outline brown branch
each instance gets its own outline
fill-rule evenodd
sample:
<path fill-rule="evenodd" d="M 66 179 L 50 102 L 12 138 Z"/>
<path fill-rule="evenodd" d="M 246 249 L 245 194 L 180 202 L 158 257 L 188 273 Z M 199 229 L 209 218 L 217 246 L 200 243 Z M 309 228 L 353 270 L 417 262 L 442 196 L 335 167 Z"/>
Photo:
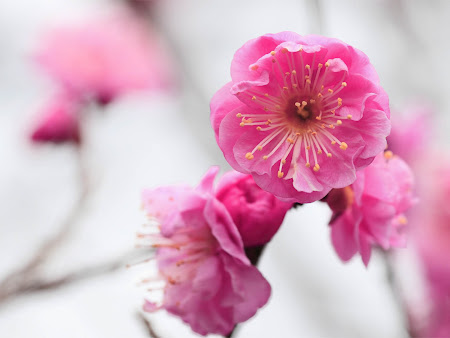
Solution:
<path fill-rule="evenodd" d="M 83 159 L 81 147 L 76 147 L 76 154 L 79 178 L 81 188 L 78 199 L 55 235 L 42 244 L 41 246 L 26 264 L 6 277 L 0 283 L 0 302 L 10 297 L 30 288 L 30 283 L 35 283 L 37 273 L 39 269 L 48 259 L 61 242 L 63 242 L 69 234 L 74 226 L 78 221 L 85 207 L 88 197 L 90 191 L 86 167 Z"/>
<path fill-rule="evenodd" d="M 148 331 L 149 336 L 152 338 L 161 338 L 155 331 L 149 319 L 145 317 L 145 315 L 140 312 L 138 312 L 137 315 L 138 319 L 143 323 Z"/>

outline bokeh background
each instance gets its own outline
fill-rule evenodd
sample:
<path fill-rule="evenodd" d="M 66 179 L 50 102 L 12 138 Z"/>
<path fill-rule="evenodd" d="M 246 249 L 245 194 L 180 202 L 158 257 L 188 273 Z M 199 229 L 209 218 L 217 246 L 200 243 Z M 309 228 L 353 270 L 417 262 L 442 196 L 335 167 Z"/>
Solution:
<path fill-rule="evenodd" d="M 140 259 L 134 250 L 135 235 L 144 219 L 140 206 L 140 193 L 143 188 L 176 183 L 195 184 L 210 165 L 219 164 L 224 172 L 229 168 L 215 142 L 209 119 L 209 99 L 229 78 L 229 68 L 234 53 L 245 41 L 263 34 L 289 30 L 302 34 L 320 34 L 338 38 L 362 50 L 370 57 L 390 98 L 392 110 L 401 110 L 405 105 L 420 101 L 432 105 L 438 123 L 435 135 L 444 154 L 450 140 L 449 68 L 450 50 L 448 43 L 450 1 L 362 0 L 280 0 L 271 2 L 230 0 L 154 0 L 151 21 L 171 56 L 174 85 L 167 91 L 142 91 L 125 95 L 103 109 L 94 107 L 85 116 L 82 155 L 90 191 L 75 214 L 75 219 L 37 273 L 44 282 L 63 278 L 58 285 L 12 297 L 0 303 L 0 337 L 83 337 L 90 338 L 149 337 L 148 329 L 139 315 L 143 294 L 136 284 L 142 273 L 142 267 L 125 268 L 126 264 Z M 76 150 L 71 146 L 33 145 L 27 137 L 39 108 L 54 89 L 54 84 L 31 59 L 44 33 L 50 28 L 94 18 L 127 5 L 117 0 L 42 0 L 37 3 L 24 0 L 0 1 L 0 280 L 31 260 L 44 242 L 59 233 L 81 194 Z M 340 262 L 330 243 L 328 223 L 330 213 L 326 205 L 315 203 L 289 212 L 283 226 L 265 252 L 260 267 L 273 289 L 271 300 L 254 318 L 240 327 L 237 337 L 365 337 L 406 337 L 404 318 L 387 283 L 387 271 L 382 256 L 376 253 L 367 270 L 357 258 L 346 264 Z M 161 312 L 146 316 L 159 337 L 192 337 L 196 336 L 179 319 Z M 398 260 L 405 293 L 414 296 L 421 283 L 412 254 L 405 251 Z"/>

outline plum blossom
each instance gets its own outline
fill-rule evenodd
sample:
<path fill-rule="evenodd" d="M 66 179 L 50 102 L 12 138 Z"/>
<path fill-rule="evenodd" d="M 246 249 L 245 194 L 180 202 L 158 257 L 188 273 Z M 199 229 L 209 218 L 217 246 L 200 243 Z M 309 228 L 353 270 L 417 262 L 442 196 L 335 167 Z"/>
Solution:
<path fill-rule="evenodd" d="M 42 110 L 35 125 L 32 130 L 30 137 L 33 142 L 39 143 L 43 142 L 62 143 L 69 142 L 79 144 L 81 141 L 79 118 L 81 107 L 80 103 L 74 98 L 64 94 L 60 94 L 51 99 Z"/>
<path fill-rule="evenodd" d="M 442 154 L 438 156 L 427 157 L 423 167 L 416 169 L 418 179 L 424 180 L 420 192 L 420 203 L 413 211 L 411 217 L 411 239 L 416 249 L 424 275 L 429 312 L 420 328 L 420 336 L 433 337 L 450 337 L 450 213 L 448 203 L 450 196 L 450 163 L 442 159 Z"/>
<path fill-rule="evenodd" d="M 406 161 L 409 165 L 415 165 L 418 159 L 422 159 L 422 155 L 426 155 L 430 146 L 430 141 L 433 129 L 432 123 L 430 122 L 433 115 L 433 109 L 430 105 L 423 101 L 418 101 L 404 107 L 404 108 L 392 115 L 391 121 L 392 123 L 392 129 L 390 134 L 387 139 L 389 149 Z"/>
<path fill-rule="evenodd" d="M 217 188 L 216 195 L 217 199 L 223 203 L 229 212 L 241 235 L 243 241 L 244 247 L 256 246 L 265 244 L 270 241 L 281 225 L 287 211 L 292 207 L 292 203 L 282 202 L 273 195 L 259 188 L 254 181 L 251 175 L 247 175 L 234 171 L 230 171 L 223 176 L 220 180 Z"/>
<path fill-rule="evenodd" d="M 109 102 L 118 96 L 133 90 L 164 88 L 170 84 L 170 69 L 167 56 L 157 36 L 145 22 L 137 17 L 130 14 L 120 13 L 114 16 L 103 18 L 77 26 L 61 27 L 49 32 L 44 38 L 35 56 L 36 60 L 49 75 L 64 89 L 85 98 L 92 98 L 104 104 Z"/>
<path fill-rule="evenodd" d="M 291 32 L 283 32 L 276 34 L 268 34 L 249 41 L 235 53 L 231 68 L 231 81 L 216 93 L 211 102 L 211 121 L 218 144 L 229 164 L 237 171 L 251 175 L 260 187 L 286 201 L 305 203 L 321 199 L 333 188 L 343 188 L 355 182 L 357 170 L 366 167 L 386 147 L 386 138 L 390 130 L 390 113 L 387 95 L 380 85 L 378 77 L 367 56 L 360 51 L 336 39 L 312 35 L 301 36 Z"/>
<path fill-rule="evenodd" d="M 330 222 L 332 243 L 339 257 L 344 261 L 350 260 L 356 253 L 360 253 L 363 263 L 367 266 L 370 259 L 372 246 L 379 246 L 385 250 L 394 247 L 404 247 L 406 243 L 406 229 L 407 219 L 404 214 L 415 202 L 413 191 L 414 178 L 411 170 L 405 162 L 388 151 L 377 156 L 372 164 L 363 170 L 357 173 L 357 180 L 350 186 L 340 189 L 333 189 L 325 199 L 334 213 Z"/>
<path fill-rule="evenodd" d="M 164 187 L 143 191 L 143 207 L 152 222 L 158 227 L 159 231 L 139 234 L 142 244 L 156 248 L 155 260 L 159 271 L 159 279 L 149 279 L 148 283 L 163 282 L 163 294 L 161 302 L 146 300 L 143 310 L 151 312 L 162 308 L 175 315 L 191 326 L 192 330 L 202 335 L 213 333 L 228 335 L 237 323 L 245 321 L 254 315 L 258 309 L 266 303 L 270 295 L 270 286 L 256 267 L 252 266 L 245 254 L 241 237 L 230 215 L 224 205 L 213 196 L 213 181 L 218 169 L 212 167 L 204 177 L 198 187 L 194 189 L 187 186 Z"/>

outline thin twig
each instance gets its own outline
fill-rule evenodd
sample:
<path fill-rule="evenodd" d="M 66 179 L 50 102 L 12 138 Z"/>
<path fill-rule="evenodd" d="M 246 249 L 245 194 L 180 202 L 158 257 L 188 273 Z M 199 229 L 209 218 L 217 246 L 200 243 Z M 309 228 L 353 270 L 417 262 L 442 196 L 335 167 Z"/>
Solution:
<path fill-rule="evenodd" d="M 404 300 L 395 274 L 395 270 L 392 261 L 391 253 L 383 251 L 382 250 L 382 254 L 385 262 L 386 273 L 386 277 L 390 291 L 391 291 L 392 297 L 397 308 L 398 313 L 402 316 L 402 326 L 410 338 L 413 337 L 409 329 L 408 320 L 408 314 L 406 305 Z"/>
<path fill-rule="evenodd" d="M 137 315 L 138 319 L 144 324 L 148 331 L 149 336 L 152 338 L 160 338 L 160 337 L 155 331 L 150 321 L 145 315 L 140 312 L 138 312 Z"/>
<path fill-rule="evenodd" d="M 6 277 L 0 284 L 0 302 L 1 302 L 30 288 L 30 282 L 36 279 L 36 275 L 39 269 L 48 259 L 61 242 L 63 242 L 69 234 L 74 226 L 78 221 L 85 207 L 89 193 L 89 184 L 87 170 L 84 161 L 81 147 L 76 147 L 76 153 L 78 172 L 81 190 L 80 190 L 78 199 L 55 235 L 42 244 L 30 260 L 23 266 Z"/>

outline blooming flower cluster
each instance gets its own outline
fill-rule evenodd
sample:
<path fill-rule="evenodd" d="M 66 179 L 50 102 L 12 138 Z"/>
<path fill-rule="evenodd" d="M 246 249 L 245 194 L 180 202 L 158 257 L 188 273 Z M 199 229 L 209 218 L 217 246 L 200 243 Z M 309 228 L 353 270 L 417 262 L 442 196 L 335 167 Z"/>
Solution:
<path fill-rule="evenodd" d="M 73 127 L 66 124 L 66 129 L 63 133 L 61 120 L 67 119 L 67 115 L 63 115 L 61 107 L 65 106 L 64 111 L 71 110 L 72 125 L 78 123 L 77 119 L 86 105 L 93 101 L 102 105 L 109 103 L 122 95 L 134 90 L 166 88 L 170 85 L 170 69 L 167 56 L 156 33 L 152 31 L 150 26 L 139 17 L 126 13 L 120 13 L 114 16 L 101 19 L 76 27 L 62 27 L 49 32 L 44 38 L 35 55 L 35 59 L 40 66 L 54 81 L 63 95 L 59 96 L 57 103 L 48 106 L 36 128 L 32 133 L 32 140 L 39 142 L 49 141 L 58 143 L 63 142 L 80 142 L 80 136 L 73 138 Z M 69 101 L 64 103 L 64 97 Z M 40 130 L 45 129 L 45 134 Z"/>
<path fill-rule="evenodd" d="M 150 312 L 162 308 L 182 318 L 196 332 L 204 335 L 210 333 L 229 334 L 236 324 L 248 319 L 267 302 L 271 287 L 245 255 L 245 249 L 264 246 L 277 233 L 287 211 L 294 205 L 322 200 L 327 202 L 333 213 L 330 223 L 332 242 L 339 257 L 345 262 L 359 252 L 365 265 L 369 263 L 372 246 L 386 249 L 405 246 L 406 211 L 415 203 L 412 172 L 406 163 L 386 148 L 386 138 L 390 131 L 390 113 L 387 95 L 381 87 L 375 70 L 362 52 L 338 40 L 315 36 L 301 36 L 288 32 L 269 34 L 250 41 L 235 53 L 231 68 L 232 80 L 216 93 L 211 102 L 211 120 L 217 142 L 229 164 L 237 171 L 225 174 L 214 189 L 213 181 L 218 169 L 210 169 L 198 187 L 164 187 L 143 192 L 143 206 L 154 226 L 139 235 L 142 245 L 157 248 L 154 257 L 160 279 L 148 278 L 149 283 L 164 282 L 162 300 L 145 302 L 144 310 Z"/>
<path fill-rule="evenodd" d="M 273 196 L 263 191 L 251 182 L 251 177 L 239 174 L 228 174 L 221 181 L 218 188 L 214 192 L 213 182 L 219 168 L 213 167 L 205 176 L 196 189 L 185 186 L 165 187 L 143 191 L 143 206 L 152 224 L 157 226 L 157 230 L 138 234 L 141 244 L 157 248 L 155 257 L 160 278 L 148 279 L 153 282 L 164 281 L 164 294 L 161 303 L 146 301 L 143 310 L 151 312 L 163 307 L 169 312 L 182 318 L 196 332 L 203 335 L 210 333 L 229 334 L 237 323 L 245 321 L 255 314 L 257 310 L 267 302 L 270 294 L 270 286 L 256 267 L 252 266 L 244 251 L 246 244 L 265 244 L 278 229 L 290 205 L 280 201 L 274 201 Z M 257 210 L 266 216 L 272 209 L 277 216 L 273 219 L 260 219 L 256 216 L 245 214 Z"/>

